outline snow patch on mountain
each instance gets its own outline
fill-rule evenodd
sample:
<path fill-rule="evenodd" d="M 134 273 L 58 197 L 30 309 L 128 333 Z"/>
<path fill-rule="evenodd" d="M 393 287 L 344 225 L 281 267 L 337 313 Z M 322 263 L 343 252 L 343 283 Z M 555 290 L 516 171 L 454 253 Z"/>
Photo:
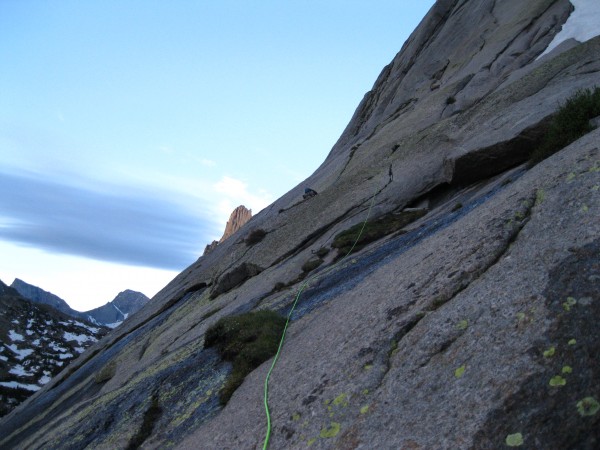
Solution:
<path fill-rule="evenodd" d="M 559 33 L 554 38 L 544 52 L 540 56 L 547 54 L 563 42 L 569 39 L 574 39 L 580 42 L 584 42 L 596 36 L 600 35 L 600 0 L 569 0 L 575 9 L 571 14 Z"/>

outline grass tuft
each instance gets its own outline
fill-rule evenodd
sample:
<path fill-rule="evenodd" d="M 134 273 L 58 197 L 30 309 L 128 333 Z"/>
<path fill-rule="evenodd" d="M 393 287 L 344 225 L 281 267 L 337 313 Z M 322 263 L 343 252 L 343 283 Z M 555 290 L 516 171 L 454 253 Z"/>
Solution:
<path fill-rule="evenodd" d="M 266 235 L 267 234 L 265 230 L 261 229 L 256 229 L 252 231 L 251 231 L 245 240 L 245 242 L 247 246 L 251 246 L 256 244 L 263 240 Z"/>

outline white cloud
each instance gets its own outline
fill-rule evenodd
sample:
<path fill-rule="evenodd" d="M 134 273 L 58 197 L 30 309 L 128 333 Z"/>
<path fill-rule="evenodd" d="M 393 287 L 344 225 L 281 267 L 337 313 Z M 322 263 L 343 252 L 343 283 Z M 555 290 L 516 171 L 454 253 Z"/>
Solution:
<path fill-rule="evenodd" d="M 204 158 L 199 160 L 200 164 L 206 167 L 214 167 L 218 164 L 214 161 L 209 159 Z"/>
<path fill-rule="evenodd" d="M 218 204 L 218 211 L 226 223 L 232 211 L 239 205 L 243 205 L 252 210 L 254 215 L 267 206 L 273 201 L 273 197 L 269 192 L 264 189 L 259 188 L 256 193 L 250 192 L 248 184 L 241 180 L 228 176 L 223 176 L 218 182 L 214 184 L 213 188 L 219 198 Z"/>

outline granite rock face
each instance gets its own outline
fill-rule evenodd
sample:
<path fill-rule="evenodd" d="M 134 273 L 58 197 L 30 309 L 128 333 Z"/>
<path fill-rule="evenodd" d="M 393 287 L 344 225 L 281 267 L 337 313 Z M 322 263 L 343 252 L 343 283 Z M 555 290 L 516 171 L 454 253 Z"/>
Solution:
<path fill-rule="evenodd" d="M 600 38 L 568 43 L 537 59 L 568 18 L 572 4 L 562 0 L 439 0 L 364 98 L 342 136 L 316 173 L 252 218 L 252 226 L 241 228 L 236 239 L 227 239 L 180 274 L 136 314 L 80 358 L 71 374 L 61 374 L 0 423 L 0 446 L 15 448 L 124 448 L 142 442 L 143 448 L 262 449 L 266 426 L 262 392 L 270 361 L 252 371 L 223 408 L 217 395 L 232 367 L 213 350 L 204 348 L 204 333 L 221 317 L 267 308 L 286 314 L 301 289 L 282 352 L 268 384 L 273 431 L 269 448 L 366 449 L 497 449 L 512 446 L 541 449 L 596 449 L 600 444 L 600 393 L 598 352 L 600 272 L 599 247 L 600 225 L 600 130 L 595 129 L 531 169 L 524 163 L 542 138 L 557 107 L 579 89 L 600 85 Z M 338 234 L 358 224 L 402 216 L 416 209 L 427 213 L 399 230 L 368 229 L 379 236 L 359 251 L 339 260 L 331 247 Z M 319 195 L 303 201 L 304 185 L 319 191 Z M 317 256 L 322 262 L 308 273 L 302 269 Z"/>

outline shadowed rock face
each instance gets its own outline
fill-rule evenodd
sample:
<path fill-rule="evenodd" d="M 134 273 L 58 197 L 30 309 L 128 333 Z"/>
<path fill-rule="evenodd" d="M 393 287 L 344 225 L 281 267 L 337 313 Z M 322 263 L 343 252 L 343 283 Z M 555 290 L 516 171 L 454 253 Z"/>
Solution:
<path fill-rule="evenodd" d="M 267 307 L 286 315 L 303 280 L 308 282 L 300 297 L 268 389 L 273 429 L 270 448 L 492 449 L 523 440 L 523 448 L 597 448 L 599 408 L 597 344 L 598 240 L 600 233 L 600 130 L 594 130 L 530 170 L 518 165 L 527 159 L 559 104 L 579 89 L 600 84 L 600 38 L 573 45 L 536 60 L 572 11 L 569 1 L 530 0 L 439 0 L 377 80 L 322 166 L 309 178 L 253 218 L 253 230 L 239 230 L 239 239 L 227 239 L 176 277 L 137 314 L 82 356 L 71 374 L 64 373 L 0 423 L 0 446 L 15 448 L 128 448 L 262 448 L 265 429 L 263 387 L 269 361 L 252 372 L 223 409 L 217 396 L 232 368 L 202 342 L 207 328 L 222 317 Z M 403 213 L 409 207 L 427 208 L 427 214 L 373 242 L 336 264 L 331 246 L 335 235 L 365 221 Z M 317 255 L 324 261 L 308 275 L 301 269 Z M 302 202 L 302 191 L 308 184 L 320 194 Z M 254 230 L 262 230 L 261 240 L 248 239 Z"/>

